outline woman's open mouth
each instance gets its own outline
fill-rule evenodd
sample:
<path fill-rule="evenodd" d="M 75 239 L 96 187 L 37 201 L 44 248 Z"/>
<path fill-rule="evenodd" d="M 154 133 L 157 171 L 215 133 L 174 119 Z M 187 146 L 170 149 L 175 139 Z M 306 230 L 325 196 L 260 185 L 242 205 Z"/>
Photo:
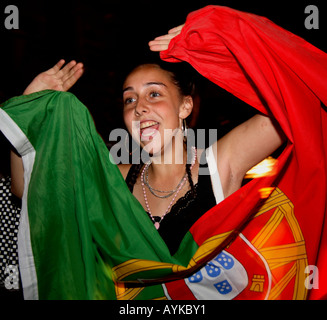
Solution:
<path fill-rule="evenodd" d="M 144 121 L 140 123 L 140 136 L 142 141 L 147 141 L 152 140 L 154 136 L 158 133 L 159 123 L 155 121 L 150 120 L 148 121 Z"/>

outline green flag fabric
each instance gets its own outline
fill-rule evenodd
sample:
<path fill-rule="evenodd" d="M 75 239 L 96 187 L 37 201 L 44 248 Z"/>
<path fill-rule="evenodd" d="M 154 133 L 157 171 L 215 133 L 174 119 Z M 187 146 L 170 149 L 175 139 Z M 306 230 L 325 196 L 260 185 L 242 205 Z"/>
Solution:
<path fill-rule="evenodd" d="M 25 173 L 25 186 L 19 240 L 19 256 L 25 299 L 115 299 L 116 295 L 112 279 L 111 267 L 136 257 L 151 261 L 166 261 L 168 268 L 160 267 L 160 277 L 171 273 L 171 264 L 176 263 L 176 259 L 171 257 L 169 251 L 140 204 L 129 191 L 117 166 L 111 161 L 108 149 L 95 128 L 93 120 L 86 107 L 73 94 L 47 90 L 26 96 L 14 97 L 2 105 L 0 116 L 0 125 L 3 132 L 22 156 Z M 189 262 L 184 257 L 178 259 L 184 266 Z M 149 278 L 159 276 L 155 269 Z"/>

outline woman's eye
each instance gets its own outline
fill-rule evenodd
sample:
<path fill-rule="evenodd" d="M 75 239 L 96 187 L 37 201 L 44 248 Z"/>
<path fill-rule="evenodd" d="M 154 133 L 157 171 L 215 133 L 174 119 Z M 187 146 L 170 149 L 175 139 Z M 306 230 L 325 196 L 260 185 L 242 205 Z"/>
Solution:
<path fill-rule="evenodd" d="M 160 93 L 156 92 L 151 92 L 150 95 L 150 97 L 154 98 L 155 97 L 159 97 L 160 95 Z"/>
<path fill-rule="evenodd" d="M 124 101 L 125 106 L 126 104 L 130 104 L 134 102 L 135 100 L 135 98 L 126 98 Z"/>

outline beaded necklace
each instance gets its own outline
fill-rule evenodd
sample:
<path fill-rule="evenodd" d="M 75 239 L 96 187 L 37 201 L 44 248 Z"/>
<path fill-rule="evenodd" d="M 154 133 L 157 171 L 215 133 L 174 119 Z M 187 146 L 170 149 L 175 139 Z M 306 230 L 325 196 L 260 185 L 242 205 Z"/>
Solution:
<path fill-rule="evenodd" d="M 159 229 L 160 225 L 160 224 L 169 211 L 175 200 L 179 192 L 183 187 L 186 182 L 187 178 L 187 174 L 186 176 L 185 174 L 181 181 L 178 185 L 175 190 L 174 189 L 175 194 L 163 216 L 161 216 L 159 221 L 155 221 L 154 217 L 152 215 L 148 201 L 145 188 L 145 185 L 149 185 L 145 183 L 144 175 L 151 163 L 152 162 L 148 162 L 144 167 L 141 174 L 141 183 L 146 207 L 149 215 L 153 222 L 156 229 Z M 197 155 L 195 147 L 192 147 L 193 155 L 192 163 L 190 169 L 191 171 L 195 163 Z"/>
<path fill-rule="evenodd" d="M 145 172 L 144 182 L 145 184 L 148 188 L 151 193 L 155 196 L 159 198 L 167 198 L 173 195 L 178 189 L 183 182 L 185 177 L 187 177 L 187 173 L 183 176 L 176 188 L 174 190 L 166 191 L 158 190 L 154 188 L 149 184 L 148 177 L 148 170 L 149 166 L 147 166 Z M 162 193 L 166 193 L 166 195 L 160 195 L 155 192 Z"/>

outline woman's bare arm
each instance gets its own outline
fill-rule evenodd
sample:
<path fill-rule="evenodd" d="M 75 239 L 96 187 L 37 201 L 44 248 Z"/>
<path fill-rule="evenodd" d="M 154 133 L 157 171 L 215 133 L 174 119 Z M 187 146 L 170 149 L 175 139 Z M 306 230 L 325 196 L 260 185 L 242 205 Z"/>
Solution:
<path fill-rule="evenodd" d="M 279 126 L 266 116 L 258 114 L 243 123 L 232 130 L 218 141 L 216 145 L 217 149 L 217 165 L 221 178 L 225 195 L 228 196 L 239 188 L 247 171 L 270 155 L 275 151 L 283 144 L 285 137 Z"/>
<path fill-rule="evenodd" d="M 10 161 L 11 163 L 11 192 L 19 198 L 22 198 L 24 189 L 24 172 L 23 163 L 21 157 L 16 154 L 15 152 L 11 151 Z"/>

